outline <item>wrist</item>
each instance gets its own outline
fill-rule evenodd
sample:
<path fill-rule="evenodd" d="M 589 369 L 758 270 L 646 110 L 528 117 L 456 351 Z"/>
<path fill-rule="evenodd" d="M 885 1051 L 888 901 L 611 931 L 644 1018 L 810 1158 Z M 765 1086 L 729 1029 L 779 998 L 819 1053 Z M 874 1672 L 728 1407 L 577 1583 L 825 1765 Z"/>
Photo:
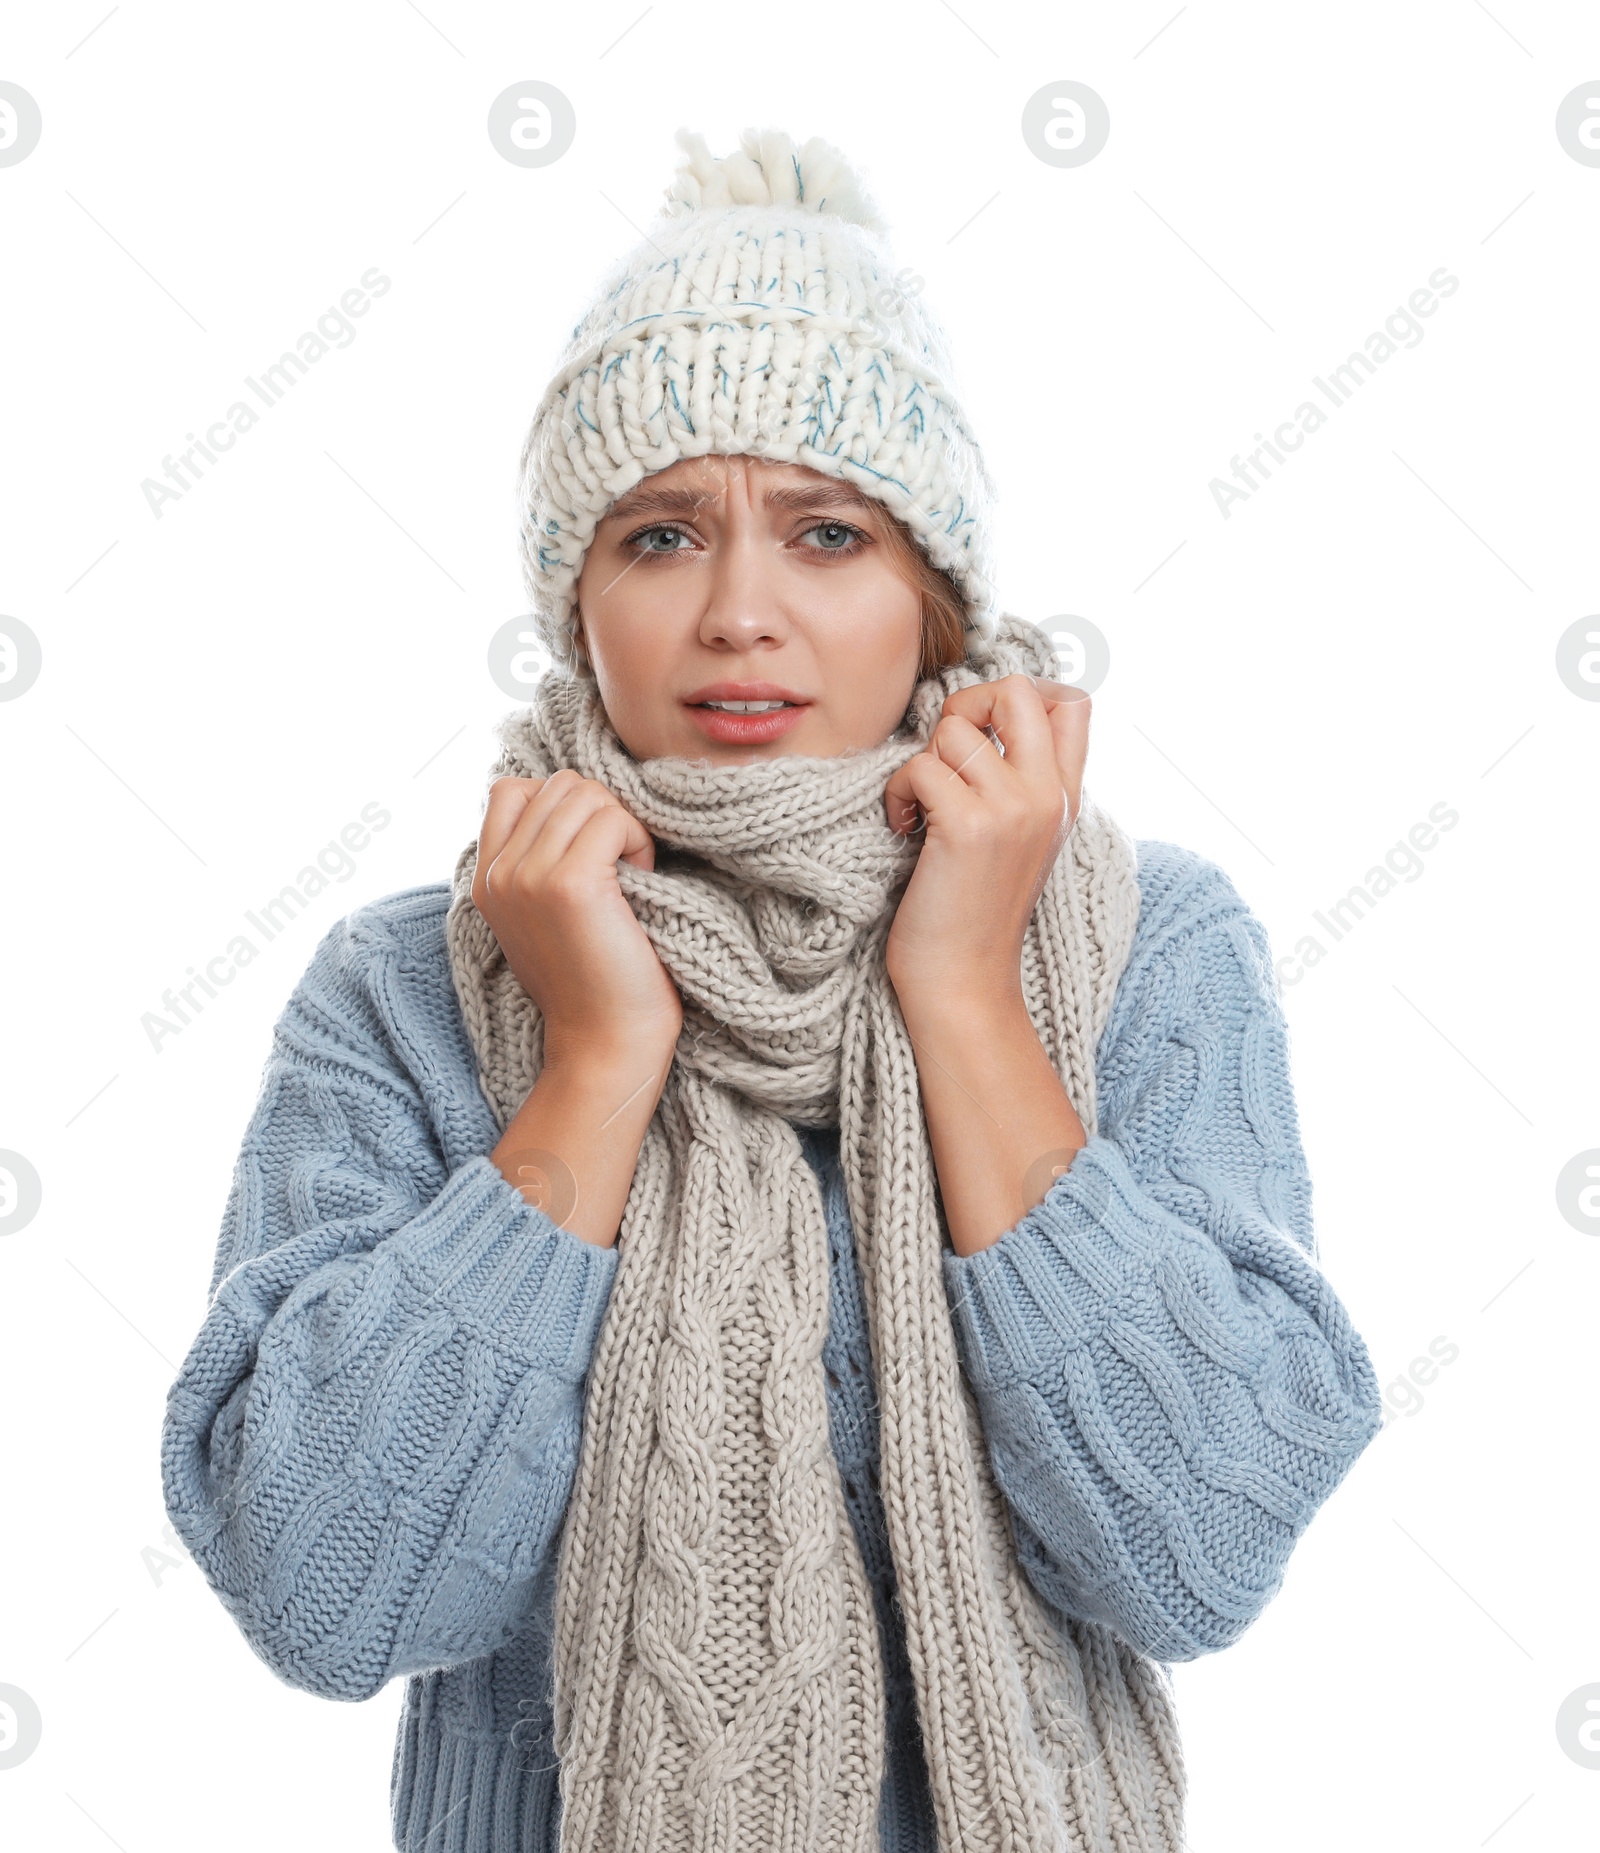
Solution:
<path fill-rule="evenodd" d="M 547 1053 L 535 1088 L 547 1099 L 560 1095 L 585 1112 L 602 1111 L 602 1117 L 646 1122 L 662 1095 L 672 1055 L 638 1043 L 629 1048 L 585 1046 L 565 1052 Z"/>
<path fill-rule="evenodd" d="M 640 1147 L 664 1086 L 671 1060 L 640 1043 L 623 1050 L 588 1039 L 547 1053 L 537 1080 L 509 1122 L 490 1156 L 509 1182 L 560 1226 L 587 1241 L 608 1247 L 616 1241 Z"/>
<path fill-rule="evenodd" d="M 1020 976 L 1009 982 L 990 972 L 945 975 L 894 983 L 901 1013 L 911 1034 L 918 1039 L 983 1036 L 1008 1036 L 1025 1027 L 1033 1034 L 1021 988 Z"/>
<path fill-rule="evenodd" d="M 653 1068 L 665 1071 L 675 1049 L 682 1017 L 648 1021 L 637 1019 L 616 1028 L 594 1019 L 580 1024 L 564 1024 L 546 1018 L 544 1030 L 544 1066 L 574 1076 L 590 1076 L 610 1081 L 625 1073 L 640 1073 Z"/>
<path fill-rule="evenodd" d="M 551 1109 L 613 1142 L 641 1137 L 660 1099 L 670 1068 L 673 1049 L 658 1037 L 640 1037 L 630 1042 L 591 1034 L 547 1040 L 538 1080 L 524 1105 L 526 1110 L 537 1115 Z"/>

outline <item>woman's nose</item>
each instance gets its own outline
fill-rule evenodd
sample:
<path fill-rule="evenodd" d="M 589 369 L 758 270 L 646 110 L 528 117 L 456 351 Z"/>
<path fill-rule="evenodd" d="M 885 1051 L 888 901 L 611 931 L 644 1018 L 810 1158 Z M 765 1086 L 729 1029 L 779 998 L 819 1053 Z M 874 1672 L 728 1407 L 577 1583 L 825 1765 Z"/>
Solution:
<path fill-rule="evenodd" d="M 709 596 L 701 627 L 702 641 L 746 649 L 768 641 L 780 641 L 788 633 L 779 580 L 779 563 L 775 545 L 756 522 L 735 516 L 726 526 L 713 553 Z"/>

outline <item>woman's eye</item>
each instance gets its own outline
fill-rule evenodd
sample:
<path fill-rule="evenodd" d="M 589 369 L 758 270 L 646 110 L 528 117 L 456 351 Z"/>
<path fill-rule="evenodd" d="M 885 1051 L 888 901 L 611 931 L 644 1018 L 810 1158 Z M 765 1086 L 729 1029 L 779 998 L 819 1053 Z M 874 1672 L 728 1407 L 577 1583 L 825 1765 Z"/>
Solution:
<path fill-rule="evenodd" d="M 840 552 L 849 550 L 851 544 L 861 537 L 861 531 L 843 522 L 829 521 L 817 525 L 806 532 L 824 537 L 820 550 Z"/>
<path fill-rule="evenodd" d="M 662 526 L 654 526 L 640 531 L 631 537 L 630 544 L 644 543 L 640 551 L 663 553 L 686 550 L 675 543 L 687 540 L 687 536 L 679 529 Z M 658 546 L 651 543 L 662 537 L 670 544 Z"/>

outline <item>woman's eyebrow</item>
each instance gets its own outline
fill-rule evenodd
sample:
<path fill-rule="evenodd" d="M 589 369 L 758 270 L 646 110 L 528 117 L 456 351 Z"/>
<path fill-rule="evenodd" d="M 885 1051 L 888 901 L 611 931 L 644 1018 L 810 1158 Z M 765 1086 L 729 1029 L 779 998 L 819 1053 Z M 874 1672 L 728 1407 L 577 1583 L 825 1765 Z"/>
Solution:
<path fill-rule="evenodd" d="M 823 507 L 869 510 L 869 504 L 866 497 L 849 485 L 841 482 L 771 489 L 762 497 L 766 506 L 802 511 Z"/>
<path fill-rule="evenodd" d="M 682 513 L 692 510 L 715 498 L 716 492 L 680 487 L 653 487 L 641 486 L 627 492 L 614 503 L 608 513 L 608 518 L 630 518 L 638 514 Z"/>
<path fill-rule="evenodd" d="M 649 514 L 676 515 L 690 514 L 708 502 L 718 500 L 724 490 L 698 490 L 688 487 L 649 487 L 642 484 L 619 498 L 609 511 L 609 519 L 630 519 Z M 830 508 L 866 511 L 870 508 L 866 498 L 844 482 L 769 488 L 761 499 L 768 508 L 802 511 Z"/>

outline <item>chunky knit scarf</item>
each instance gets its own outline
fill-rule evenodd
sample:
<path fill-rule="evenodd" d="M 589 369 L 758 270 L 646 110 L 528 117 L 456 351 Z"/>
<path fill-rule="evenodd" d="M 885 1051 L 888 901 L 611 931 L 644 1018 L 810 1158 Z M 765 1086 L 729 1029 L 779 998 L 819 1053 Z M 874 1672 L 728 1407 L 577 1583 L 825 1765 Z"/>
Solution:
<path fill-rule="evenodd" d="M 640 1153 L 619 1236 L 618 1268 L 590 1370 L 581 1451 L 558 1560 L 554 1677 L 564 1853 L 875 1853 L 884 1752 L 883 1669 L 875 1613 L 831 1447 L 821 1354 L 829 1315 L 829 1254 L 821 1195 L 794 1128 L 836 1124 L 867 1309 L 881 1418 L 881 1485 L 940 1837 L 945 1853 L 1179 1853 L 1184 1779 L 1168 1672 L 1100 1627 L 1059 1616 L 1020 1569 L 972 1394 L 961 1371 L 940 1259 L 946 1240 L 912 1048 L 885 972 L 884 939 L 919 847 L 888 829 L 882 794 L 889 773 L 925 743 L 948 692 L 992 675 L 1054 672 L 1050 650 L 1035 627 L 1005 617 L 980 669 L 969 659 L 918 684 L 904 726 L 880 747 L 831 759 L 783 758 L 727 768 L 681 759 L 632 760 L 609 725 L 591 680 L 547 675 L 531 706 L 504 720 L 495 775 L 541 776 L 565 766 L 605 783 L 658 840 L 655 872 L 618 864 L 619 883 L 685 1001 L 677 1055 Z M 1026 931 L 1021 973 L 1028 1010 L 1087 1130 L 1096 1126 L 1093 1056 L 1130 948 L 1138 905 L 1133 844 L 1087 797 Z M 476 844 L 457 859 L 447 931 L 454 980 L 486 1095 L 503 1129 L 542 1066 L 541 1020 L 471 899 Z"/>

